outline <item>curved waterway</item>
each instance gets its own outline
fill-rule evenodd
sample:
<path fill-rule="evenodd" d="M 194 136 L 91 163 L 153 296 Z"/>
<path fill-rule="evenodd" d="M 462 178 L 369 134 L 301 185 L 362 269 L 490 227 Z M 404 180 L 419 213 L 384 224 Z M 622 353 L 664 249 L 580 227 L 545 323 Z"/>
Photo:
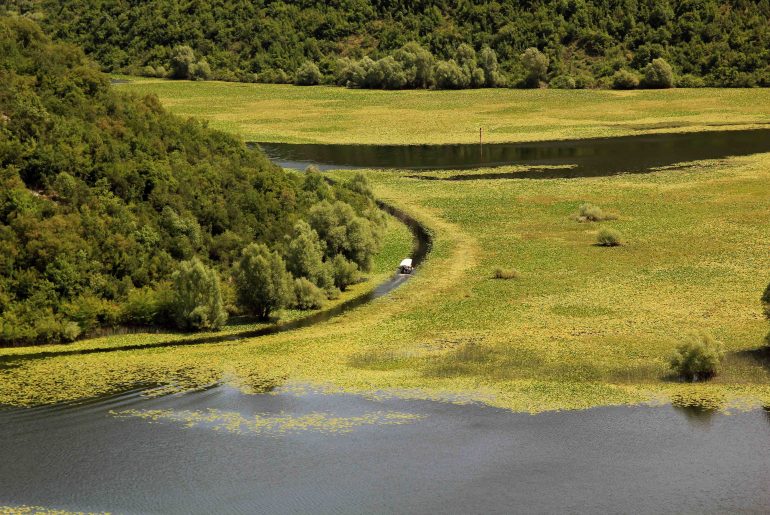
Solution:
<path fill-rule="evenodd" d="M 770 418 L 763 410 L 726 415 L 658 407 L 614 407 L 530 415 L 481 406 L 388 398 L 370 399 L 358 396 L 284 390 L 273 394 L 245 395 L 224 386 L 201 392 L 150 399 L 133 392 L 83 405 L 0 411 L 0 505 L 30 505 L 71 510 L 122 513 L 548 513 L 684 513 L 767 512 L 770 508 Z"/>
<path fill-rule="evenodd" d="M 303 169 L 312 164 L 323 169 L 372 168 L 426 170 L 431 169 L 462 169 L 511 165 L 522 165 L 531 169 L 508 174 L 508 178 L 565 178 L 603 176 L 625 173 L 643 173 L 662 167 L 693 161 L 770 152 L 770 129 L 756 129 L 628 136 L 621 137 L 524 143 L 425 145 L 366 145 L 257 143 L 273 161 L 287 168 Z M 496 174 L 493 178 L 504 178 L 502 174 Z M 472 178 L 485 178 L 475 174 Z M 554 165 L 566 167 L 553 169 Z"/>

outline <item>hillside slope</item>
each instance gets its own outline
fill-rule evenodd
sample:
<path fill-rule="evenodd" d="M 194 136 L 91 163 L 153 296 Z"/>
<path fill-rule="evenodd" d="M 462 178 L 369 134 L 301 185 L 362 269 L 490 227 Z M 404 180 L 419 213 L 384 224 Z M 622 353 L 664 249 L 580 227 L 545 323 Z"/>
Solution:
<path fill-rule="evenodd" d="M 46 30 L 56 37 L 79 44 L 107 70 L 151 74 L 173 73 L 177 45 L 190 46 L 196 55 L 184 59 L 207 63 L 194 69 L 194 74 L 228 80 L 276 82 L 291 80 L 305 61 L 318 63 L 323 80 L 332 81 L 340 74 L 338 58 L 385 57 L 411 41 L 416 41 L 439 59 L 463 59 L 456 54 L 462 44 L 468 44 L 477 52 L 487 45 L 495 52 L 507 84 L 522 83 L 526 77 L 521 55 L 527 47 L 538 47 L 549 59 L 547 80 L 566 75 L 578 80 L 578 85 L 607 85 L 610 77 L 621 68 L 640 71 L 655 58 L 664 57 L 679 75 L 691 75 L 682 84 L 699 85 L 692 77 L 703 78 L 707 84 L 719 86 L 770 85 L 770 0 L 605 0 L 594 2 L 579 0 L 475 1 L 422 0 L 417 2 L 365 0 L 312 1 L 292 2 L 268 0 L 166 0 L 151 2 L 136 0 L 106 0 L 98 2 L 79 0 L 10 0 L 8 9 L 40 18 Z"/>

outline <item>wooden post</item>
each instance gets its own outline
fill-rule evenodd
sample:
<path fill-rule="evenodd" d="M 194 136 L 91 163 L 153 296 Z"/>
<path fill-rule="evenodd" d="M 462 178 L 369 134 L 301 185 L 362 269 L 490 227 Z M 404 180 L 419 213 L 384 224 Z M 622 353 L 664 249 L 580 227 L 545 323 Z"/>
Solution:
<path fill-rule="evenodd" d="M 483 144 L 482 139 L 482 129 L 480 126 L 479 131 L 479 140 L 481 146 Z"/>

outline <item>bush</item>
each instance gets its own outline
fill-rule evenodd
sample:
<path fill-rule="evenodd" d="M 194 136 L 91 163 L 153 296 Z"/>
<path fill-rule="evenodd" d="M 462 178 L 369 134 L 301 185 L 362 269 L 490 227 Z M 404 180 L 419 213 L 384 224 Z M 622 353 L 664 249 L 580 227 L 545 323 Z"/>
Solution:
<path fill-rule="evenodd" d="M 320 83 L 322 79 L 322 75 L 317 65 L 311 61 L 307 61 L 296 71 L 294 83 L 297 85 L 303 85 L 305 86 L 316 85 Z"/>
<path fill-rule="evenodd" d="M 317 309 L 321 308 L 326 297 L 325 292 L 310 281 L 304 278 L 295 278 L 293 284 L 293 290 L 294 300 L 293 305 L 296 309 L 305 310 Z"/>
<path fill-rule="evenodd" d="M 678 346 L 675 352 L 670 359 L 670 365 L 673 371 L 680 377 L 688 381 L 706 380 L 718 374 L 724 355 L 723 345 L 707 333 L 701 333 Z"/>
<path fill-rule="evenodd" d="M 612 220 L 616 218 L 615 216 L 604 212 L 600 207 L 589 203 L 584 203 L 579 208 L 578 214 L 576 215 L 575 219 L 580 222 L 598 222 L 608 220 Z"/>
<path fill-rule="evenodd" d="M 211 75 L 211 70 L 208 62 L 204 60 L 200 60 L 190 66 L 190 78 L 193 80 L 207 80 Z"/>
<path fill-rule="evenodd" d="M 516 279 L 520 277 L 519 271 L 515 269 L 509 269 L 498 267 L 494 270 L 492 278 L 497 279 L 501 279 L 505 280 Z"/>
<path fill-rule="evenodd" d="M 170 322 L 170 314 L 173 301 L 166 284 L 162 284 L 156 289 L 146 287 L 132 290 L 128 293 L 126 301 L 122 304 L 120 319 L 122 323 L 144 325 L 162 324 Z"/>
<path fill-rule="evenodd" d="M 628 70 L 623 69 L 616 72 L 612 77 L 612 88 L 619 90 L 629 90 L 637 88 L 639 85 L 639 79 L 636 74 Z"/>
<path fill-rule="evenodd" d="M 549 87 L 555 89 L 576 89 L 576 81 L 573 77 L 566 75 L 559 75 L 550 81 Z"/>
<path fill-rule="evenodd" d="M 597 235 L 597 246 L 611 247 L 620 246 L 622 242 L 622 237 L 620 233 L 616 230 L 609 228 L 602 228 Z"/>
<path fill-rule="evenodd" d="M 695 76 L 687 74 L 688 75 L 683 75 L 677 78 L 676 83 L 676 87 L 681 88 L 700 88 L 705 87 L 705 81 L 700 77 Z"/>
<path fill-rule="evenodd" d="M 172 277 L 172 288 L 173 292 L 172 309 L 174 320 L 179 328 L 184 329 L 207 330 L 216 330 L 222 327 L 226 321 L 227 317 L 220 289 L 219 278 L 215 270 L 208 268 L 196 257 L 191 260 L 182 262 Z"/>
<path fill-rule="evenodd" d="M 761 298 L 761 302 L 763 307 L 764 314 L 770 321 L 770 285 L 768 285 L 763 294 Z"/>
<path fill-rule="evenodd" d="M 181 45 L 174 48 L 171 60 L 171 69 L 170 78 L 175 79 L 190 79 L 190 68 L 196 61 L 194 52 L 191 47 L 185 45 Z"/>
<path fill-rule="evenodd" d="M 674 75 L 671 67 L 663 58 L 657 58 L 645 67 L 644 76 L 642 83 L 643 87 L 661 89 L 674 87 Z"/>
<path fill-rule="evenodd" d="M 272 312 L 285 306 L 290 298 L 289 278 L 284 261 L 277 252 L 271 252 L 266 245 L 254 243 L 243 249 L 241 257 L 236 267 L 234 276 L 239 307 L 263 320 L 267 320 Z"/>
<path fill-rule="evenodd" d="M 436 65 L 433 72 L 436 88 L 441 89 L 458 89 L 467 88 L 470 83 L 470 78 L 466 75 L 461 67 L 453 60 L 447 61 L 439 61 Z"/>

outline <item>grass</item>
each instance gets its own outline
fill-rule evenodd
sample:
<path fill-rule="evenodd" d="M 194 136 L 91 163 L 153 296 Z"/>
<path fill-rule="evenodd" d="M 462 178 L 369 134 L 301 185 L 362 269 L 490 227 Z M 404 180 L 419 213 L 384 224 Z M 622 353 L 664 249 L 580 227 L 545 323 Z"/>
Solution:
<path fill-rule="evenodd" d="M 354 90 L 336 87 L 171 81 L 156 79 L 131 78 L 132 83 L 116 85 L 120 89 L 141 94 L 154 93 L 176 114 L 205 118 L 212 127 L 241 135 L 248 141 L 310 143 L 408 144 L 446 143 L 474 143 L 479 141 L 479 127 L 483 128 L 485 142 L 527 141 L 625 135 L 658 132 L 673 132 L 741 128 L 770 123 L 770 89 L 685 89 L 622 91 L 598 90 L 521 90 L 493 89 L 450 91 L 400 91 Z"/>
<path fill-rule="evenodd" d="M 154 394 L 194 390 L 222 381 L 248 392 L 263 391 L 277 384 L 310 384 L 332 391 L 478 402 L 520 411 L 585 408 L 602 405 L 674 401 L 681 406 L 752 407 L 770 404 L 770 361 L 759 351 L 768 328 L 758 299 L 770 279 L 770 205 L 767 201 L 770 154 L 696 163 L 680 170 L 663 170 L 648 174 L 579 179 L 527 180 L 424 181 L 408 177 L 414 172 L 367 171 L 376 195 L 408 212 L 434 233 L 433 251 L 409 281 L 385 297 L 324 323 L 295 331 L 223 344 L 158 348 L 0 363 L 0 404 L 25 405 L 75 400 L 121 390 L 138 383 L 157 385 Z M 606 130 L 632 131 L 630 124 L 662 124 L 664 120 L 698 120 L 698 130 L 727 117 L 739 121 L 766 119 L 766 90 L 698 90 L 655 92 L 565 92 L 547 91 L 377 92 L 271 86 L 172 83 L 141 81 L 126 88 L 157 90 L 163 100 L 177 94 L 176 108 L 194 106 L 212 119 L 245 108 L 266 118 L 242 129 L 246 139 L 259 139 L 249 129 L 274 140 L 304 140 L 304 128 L 316 125 L 338 131 L 321 137 L 348 142 L 360 133 L 360 142 L 405 142 L 420 131 L 406 122 L 400 135 L 390 113 L 369 109 L 373 104 L 407 106 L 439 122 L 419 136 L 430 141 L 453 141 L 461 135 L 445 129 L 443 112 L 457 107 L 457 119 L 473 111 L 497 120 L 517 120 L 523 131 L 510 137 L 533 138 L 607 135 Z M 707 331 L 724 344 L 726 355 L 719 375 L 707 383 L 682 383 L 672 377 L 668 359 L 692 330 Z M 575 214 L 585 202 L 622 215 L 610 224 L 625 236 L 624 245 L 608 251 L 595 245 L 597 225 L 575 222 Z M 404 248 L 395 245 L 381 255 L 377 270 L 388 270 L 403 257 Z M 494 280 L 491 271 L 515 268 L 520 274 L 516 281 Z M 242 92 L 253 104 L 242 106 L 227 88 Z M 326 105 L 328 118 L 319 117 L 313 106 Z M 1 355 L 37 350 L 0 350 Z M 308 119 L 288 114 L 306 110 Z M 340 180 L 352 172 L 332 172 Z M 438 177 L 455 172 L 430 172 Z M 576 112 L 567 110 L 571 98 Z"/>

